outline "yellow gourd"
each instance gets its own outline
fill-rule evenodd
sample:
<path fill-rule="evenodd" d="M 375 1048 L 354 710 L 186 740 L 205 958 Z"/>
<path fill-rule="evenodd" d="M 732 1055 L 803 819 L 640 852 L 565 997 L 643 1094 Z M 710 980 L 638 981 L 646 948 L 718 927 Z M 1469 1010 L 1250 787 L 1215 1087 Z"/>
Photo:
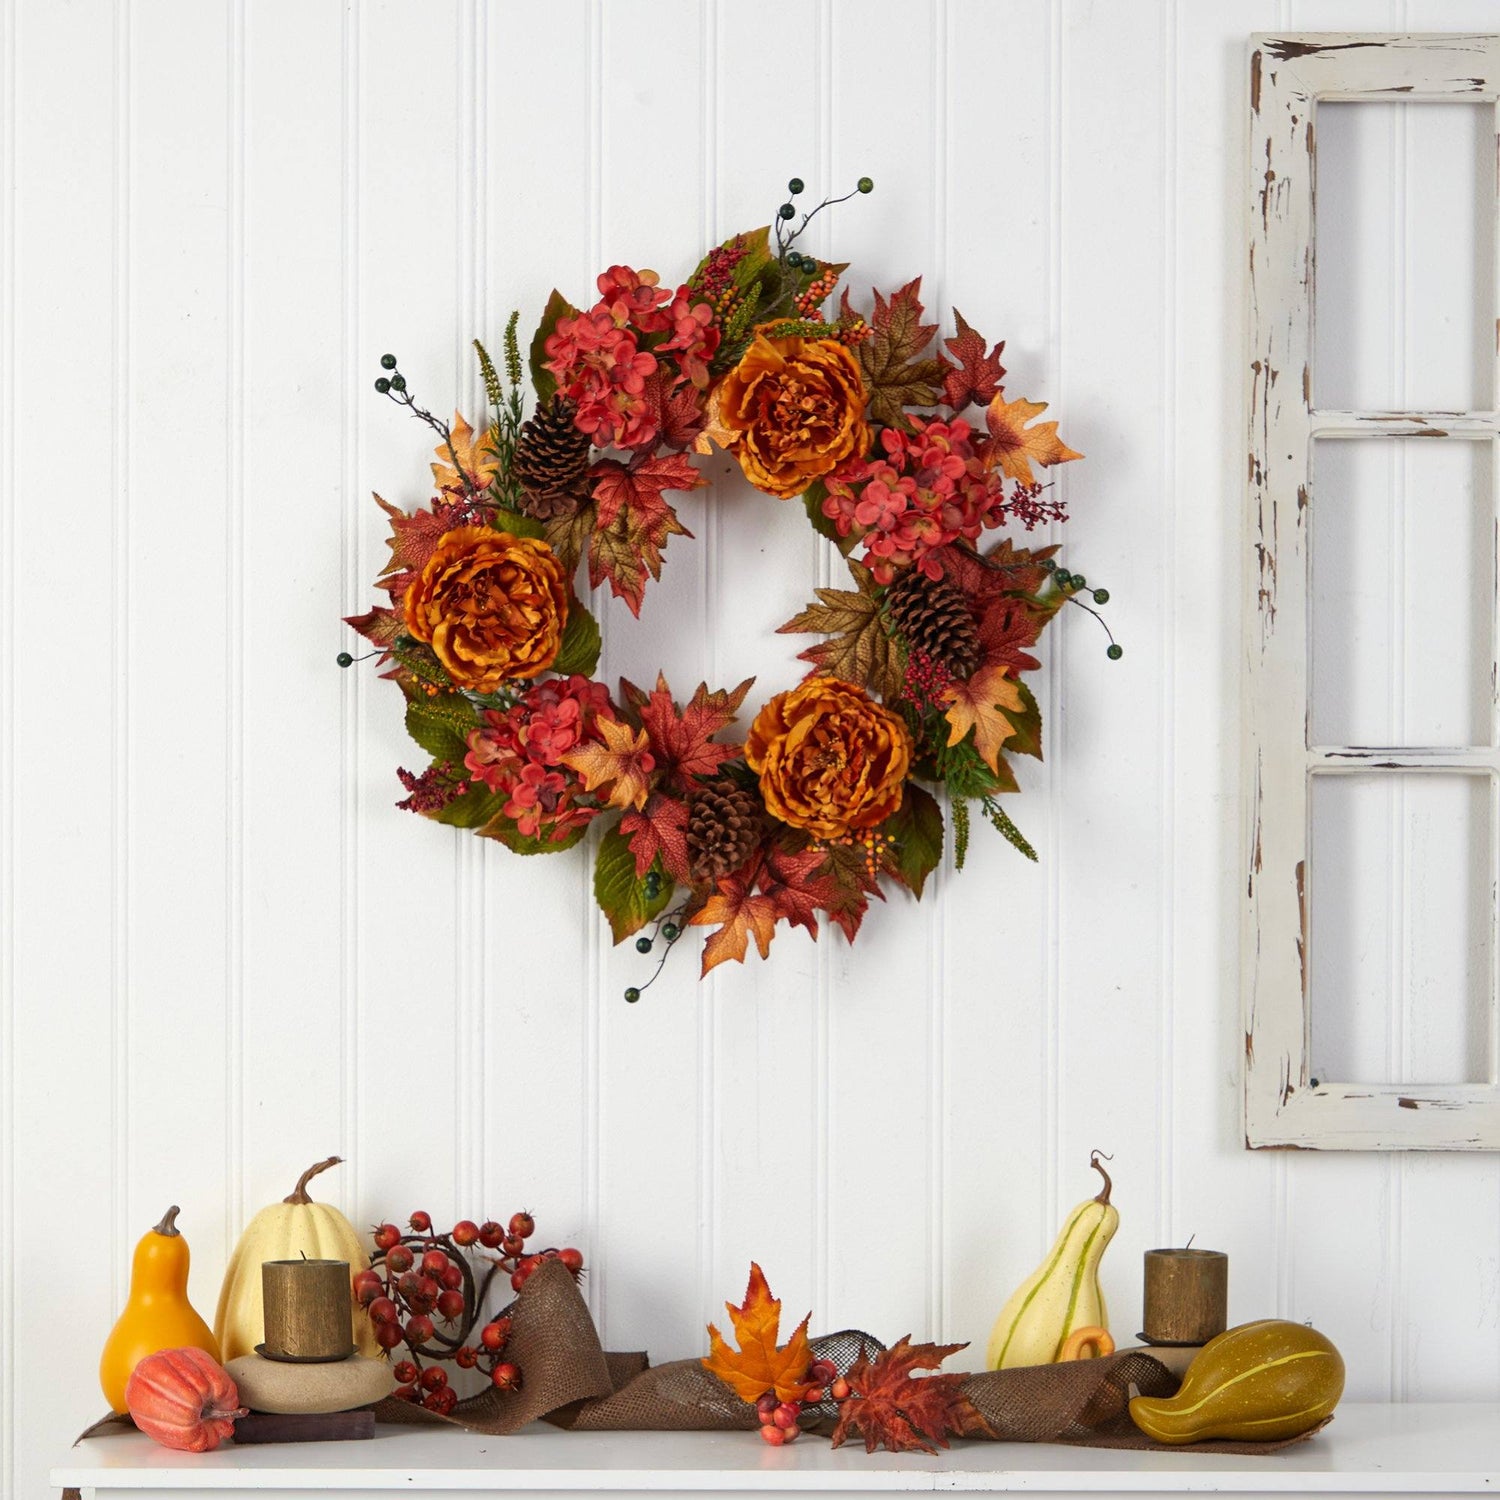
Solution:
<path fill-rule="evenodd" d="M 140 1240 L 134 1253 L 129 1298 L 104 1346 L 100 1363 L 100 1380 L 105 1397 L 116 1412 L 127 1411 L 126 1385 L 136 1365 L 143 1359 L 162 1350 L 187 1347 L 200 1348 L 218 1362 L 221 1352 L 212 1331 L 188 1302 L 187 1291 L 190 1251 L 175 1222 L 180 1209 L 173 1205 L 154 1228 Z"/>
<path fill-rule="evenodd" d="M 1284 1441 L 1316 1427 L 1332 1413 L 1342 1395 L 1345 1378 L 1344 1362 L 1335 1346 L 1324 1335 L 1305 1325 L 1273 1319 L 1237 1326 L 1209 1341 L 1193 1360 L 1176 1395 L 1168 1399 L 1135 1397 L 1128 1406 L 1134 1424 L 1159 1443 L 1182 1444 L 1211 1439 Z"/>
<path fill-rule="evenodd" d="M 1108 1329 L 1107 1311 L 1098 1276 L 1100 1261 L 1119 1224 L 1118 1210 L 1110 1203 L 1111 1181 L 1095 1151 L 1089 1163 L 1102 1177 L 1105 1185 L 1096 1197 L 1079 1204 L 1070 1214 L 1045 1260 L 1014 1292 L 994 1323 L 987 1351 L 987 1367 L 996 1370 L 1061 1361 L 1069 1337 L 1080 1328 Z"/>
<path fill-rule="evenodd" d="M 344 1215 L 331 1205 L 312 1201 L 306 1185 L 315 1176 L 342 1161 L 335 1155 L 305 1170 L 291 1194 L 257 1213 L 240 1237 L 227 1268 L 216 1311 L 215 1328 L 225 1362 L 253 1352 L 264 1339 L 264 1315 L 261 1268 L 263 1262 L 301 1258 L 348 1261 L 352 1277 L 370 1264 L 360 1236 Z M 368 1318 L 354 1300 L 351 1287 L 351 1335 L 361 1354 L 384 1358 Z"/>

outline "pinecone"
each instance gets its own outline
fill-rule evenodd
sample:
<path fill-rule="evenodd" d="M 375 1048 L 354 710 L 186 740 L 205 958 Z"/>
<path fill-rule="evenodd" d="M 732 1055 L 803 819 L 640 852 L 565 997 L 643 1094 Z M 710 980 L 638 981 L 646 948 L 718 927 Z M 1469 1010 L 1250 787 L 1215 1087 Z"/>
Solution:
<path fill-rule="evenodd" d="M 589 437 L 574 426 L 575 403 L 565 397 L 555 396 L 547 406 L 539 408 L 521 427 L 513 460 L 513 473 L 520 486 L 518 508 L 535 520 L 544 521 L 573 514 L 590 496 L 588 472 L 591 445 Z"/>
<path fill-rule="evenodd" d="M 912 651 L 920 651 L 941 664 L 955 677 L 968 678 L 978 663 L 980 647 L 976 625 L 961 591 L 946 580 L 932 580 L 918 570 L 911 570 L 889 587 L 885 598 L 886 611 Z"/>
<path fill-rule="evenodd" d="M 762 834 L 761 805 L 754 792 L 726 779 L 697 788 L 689 805 L 689 823 L 686 837 L 692 878 L 695 883 L 713 883 L 729 874 L 749 857 Z"/>

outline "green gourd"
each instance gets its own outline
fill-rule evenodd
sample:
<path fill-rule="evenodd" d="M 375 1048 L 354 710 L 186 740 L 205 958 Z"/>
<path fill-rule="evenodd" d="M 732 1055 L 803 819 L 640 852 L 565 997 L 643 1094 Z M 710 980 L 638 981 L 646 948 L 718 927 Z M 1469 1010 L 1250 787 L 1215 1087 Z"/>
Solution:
<path fill-rule="evenodd" d="M 1211 1340 L 1194 1359 L 1177 1394 L 1169 1399 L 1136 1397 L 1129 1404 L 1130 1417 L 1146 1435 L 1163 1444 L 1182 1444 L 1211 1439 L 1277 1441 L 1296 1437 L 1321 1424 L 1333 1412 L 1343 1392 L 1346 1372 L 1339 1352 L 1325 1336 L 1302 1324 L 1279 1320 L 1264 1320 L 1235 1327 Z"/>

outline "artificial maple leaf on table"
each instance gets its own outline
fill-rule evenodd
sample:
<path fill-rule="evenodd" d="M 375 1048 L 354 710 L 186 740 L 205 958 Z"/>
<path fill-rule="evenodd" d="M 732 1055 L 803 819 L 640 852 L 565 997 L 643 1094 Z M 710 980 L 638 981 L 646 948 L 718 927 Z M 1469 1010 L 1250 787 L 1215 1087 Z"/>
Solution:
<path fill-rule="evenodd" d="M 1006 667 L 996 664 L 982 668 L 966 681 L 955 681 L 945 691 L 943 700 L 949 704 L 945 716 L 950 726 L 949 746 L 958 745 L 971 728 L 975 733 L 975 747 L 990 769 L 998 773 L 999 748 L 1016 732 L 1005 711 L 1022 712 L 1026 709 L 1017 684 L 1009 678 Z"/>
<path fill-rule="evenodd" d="M 871 1361 L 863 1352 L 846 1375 L 851 1394 L 840 1403 L 840 1414 L 830 1442 L 835 1449 L 855 1433 L 863 1437 L 867 1453 L 881 1446 L 892 1452 L 917 1451 L 935 1454 L 937 1446 L 948 1447 L 948 1435 L 994 1436 L 984 1419 L 960 1391 L 967 1376 L 955 1373 L 913 1377 L 913 1370 L 936 1370 L 944 1359 L 968 1346 L 963 1343 L 948 1345 L 912 1345 L 908 1335 Z"/>
<path fill-rule="evenodd" d="M 714 1325 L 709 1324 L 710 1354 L 701 1361 L 705 1367 L 745 1401 L 752 1404 L 769 1393 L 786 1402 L 801 1401 L 809 1388 L 807 1377 L 812 1355 L 806 1332 L 810 1314 L 802 1320 L 785 1346 L 778 1347 L 781 1302 L 773 1297 L 759 1264 L 752 1263 L 744 1302 L 740 1307 L 725 1303 L 740 1348 L 732 1349 Z"/>
<path fill-rule="evenodd" d="M 987 468 L 999 467 L 1007 477 L 1025 486 L 1036 483 L 1031 462 L 1047 467 L 1082 458 L 1082 454 L 1071 449 L 1057 436 L 1057 421 L 1029 423 L 1047 409 L 1046 403 L 1034 403 L 1021 398 L 1008 403 L 1001 392 L 987 405 L 986 416 L 989 437 L 984 460 Z"/>

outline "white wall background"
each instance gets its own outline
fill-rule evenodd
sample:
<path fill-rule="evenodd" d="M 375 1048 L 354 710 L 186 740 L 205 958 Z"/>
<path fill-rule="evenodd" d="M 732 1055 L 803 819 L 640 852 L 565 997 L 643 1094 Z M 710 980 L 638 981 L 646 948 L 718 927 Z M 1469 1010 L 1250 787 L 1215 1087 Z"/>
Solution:
<path fill-rule="evenodd" d="M 42 1494 L 45 1466 L 100 1407 L 95 1354 L 125 1295 L 131 1247 L 170 1202 L 182 1203 L 197 1306 L 210 1315 L 226 1253 L 247 1218 L 329 1151 L 350 1158 L 325 1191 L 355 1217 L 535 1212 L 547 1237 L 585 1247 L 592 1303 L 611 1345 L 684 1356 L 757 1256 L 791 1311 L 884 1334 L 983 1340 L 995 1310 L 1090 1183 L 1089 1148 L 1112 1149 L 1123 1225 L 1104 1272 L 1120 1334 L 1138 1328 L 1141 1251 L 1192 1236 L 1232 1255 L 1232 1315 L 1312 1318 L 1346 1350 L 1354 1396 L 1381 1399 L 1500 1398 L 1500 1172 L 1493 1157 L 1249 1155 L 1239 1147 L 1236 963 L 1245 35 L 1256 28 L 1464 29 L 1500 20 L 1493 2 L 886 0 L 578 3 L 3 0 L 0 514 L 0 858 L 3 862 L 3 1469 L 6 1495 Z M 466 340 L 535 315 L 553 282 L 579 297 L 615 259 L 683 275 L 705 245 L 767 218 L 793 172 L 818 189 L 873 175 L 877 192 L 832 214 L 818 246 L 856 262 L 856 287 L 925 272 L 931 301 L 1006 339 L 1012 389 L 1051 402 L 1086 461 L 1066 471 L 1070 565 L 1111 588 L 1122 663 L 1081 614 L 1056 629 L 1043 679 L 1050 754 L 1012 810 L 1043 856 L 1034 868 L 993 837 L 925 903 L 876 912 L 856 948 L 783 934 L 771 957 L 697 986 L 687 953 L 636 1008 L 620 999 L 643 965 L 608 946 L 581 854 L 525 863 L 395 811 L 394 765 L 413 760 L 392 686 L 333 666 L 384 552 L 372 488 L 408 504 L 425 498 L 426 434 L 373 394 L 377 356 L 391 348 L 434 408 L 477 404 Z M 698 539 L 676 542 L 641 623 L 606 609 L 607 672 L 726 683 L 758 672 L 757 700 L 793 680 L 795 643 L 770 633 L 832 564 L 799 517 L 727 480 L 684 508 Z"/>

